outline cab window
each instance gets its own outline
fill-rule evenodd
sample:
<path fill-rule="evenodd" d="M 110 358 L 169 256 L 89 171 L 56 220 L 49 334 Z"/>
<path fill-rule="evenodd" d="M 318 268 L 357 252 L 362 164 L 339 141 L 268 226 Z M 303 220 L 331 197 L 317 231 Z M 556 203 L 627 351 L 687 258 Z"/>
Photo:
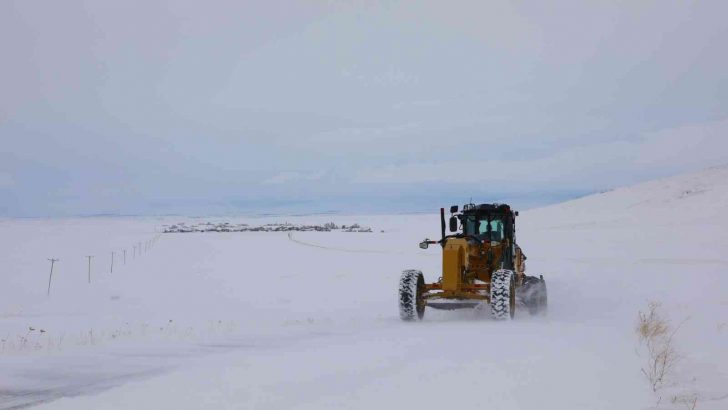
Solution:
<path fill-rule="evenodd" d="M 487 239 L 488 226 L 490 223 L 491 233 L 491 241 L 502 241 L 504 236 L 504 224 L 502 220 L 498 219 L 494 219 L 488 222 L 487 218 L 478 219 L 474 216 L 469 216 L 465 219 L 464 228 L 464 232 L 465 234 L 477 236 L 482 239 Z"/>
<path fill-rule="evenodd" d="M 501 241 L 503 238 L 503 233 L 504 229 L 503 222 L 500 220 L 494 219 L 496 220 L 491 220 L 490 224 L 491 228 L 491 241 Z M 487 234 L 487 224 L 488 224 L 487 220 L 482 220 L 480 226 L 480 232 L 483 236 Z"/>

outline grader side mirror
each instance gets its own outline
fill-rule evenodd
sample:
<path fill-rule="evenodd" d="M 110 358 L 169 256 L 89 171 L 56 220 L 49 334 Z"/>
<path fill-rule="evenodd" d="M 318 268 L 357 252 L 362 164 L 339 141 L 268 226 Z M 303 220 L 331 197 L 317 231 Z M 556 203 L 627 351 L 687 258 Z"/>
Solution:
<path fill-rule="evenodd" d="M 449 228 L 450 232 L 456 232 L 458 227 L 458 222 L 457 217 L 453 216 L 451 216 L 449 220 Z"/>
<path fill-rule="evenodd" d="M 450 207 L 450 210 L 451 214 L 458 212 L 458 205 L 454 205 Z"/>
<path fill-rule="evenodd" d="M 428 249 L 429 246 L 428 241 L 427 239 L 423 241 L 419 244 L 419 247 L 422 249 Z"/>

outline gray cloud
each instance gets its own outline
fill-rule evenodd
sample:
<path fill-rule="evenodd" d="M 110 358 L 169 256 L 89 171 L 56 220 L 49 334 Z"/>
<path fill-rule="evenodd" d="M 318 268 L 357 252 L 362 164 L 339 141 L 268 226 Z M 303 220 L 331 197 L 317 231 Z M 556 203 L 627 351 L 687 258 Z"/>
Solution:
<path fill-rule="evenodd" d="M 723 50 L 728 39 L 724 2 L 623 1 L 600 4 L 593 2 L 426 1 L 338 2 L 226 1 L 204 4 L 192 1 L 58 2 L 36 0 L 0 2 L 0 90 L 0 212 L 6 215 L 33 215 L 120 212 L 231 211 L 276 203 L 322 209 L 341 208 L 352 202 L 374 204 L 428 202 L 454 195 L 540 195 L 544 198 L 601 189 L 728 161 L 724 135 L 728 113 L 728 58 Z"/>

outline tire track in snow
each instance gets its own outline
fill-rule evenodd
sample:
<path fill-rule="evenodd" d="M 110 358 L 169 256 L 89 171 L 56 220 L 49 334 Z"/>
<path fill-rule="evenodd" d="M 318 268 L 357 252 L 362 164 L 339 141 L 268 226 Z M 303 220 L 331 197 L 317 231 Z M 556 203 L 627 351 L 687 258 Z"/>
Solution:
<path fill-rule="evenodd" d="M 643 258 L 638 260 L 639 263 L 654 264 L 674 264 L 693 265 L 697 264 L 716 265 L 728 265 L 728 261 L 717 259 L 707 259 L 697 258 L 693 259 L 683 258 Z"/>
<path fill-rule="evenodd" d="M 382 254 L 403 255 L 414 254 L 422 256 L 432 256 L 432 254 L 428 254 L 416 252 L 393 251 L 379 250 L 353 249 L 342 248 L 325 246 L 314 243 L 307 242 L 299 240 L 294 237 L 293 233 L 289 232 L 288 235 L 288 239 L 293 242 L 301 245 L 306 246 L 333 251 L 352 253 L 377 254 Z"/>
<path fill-rule="evenodd" d="M 607 264 L 654 264 L 677 265 L 724 265 L 728 266 L 728 260 L 697 258 L 636 258 L 602 257 L 597 256 L 591 257 L 563 258 L 557 258 L 546 256 L 542 256 L 537 259 L 544 261 L 564 260 L 576 263 L 585 263 L 590 264 L 594 263 Z"/>

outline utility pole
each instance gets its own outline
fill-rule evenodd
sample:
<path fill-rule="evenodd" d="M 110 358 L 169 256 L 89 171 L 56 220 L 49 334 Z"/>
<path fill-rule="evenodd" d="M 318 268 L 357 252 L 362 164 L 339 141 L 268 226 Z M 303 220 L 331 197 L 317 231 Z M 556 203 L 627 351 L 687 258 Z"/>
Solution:
<path fill-rule="evenodd" d="M 91 259 L 94 257 L 92 256 L 86 256 L 86 257 L 88 260 L 88 282 L 90 285 L 91 281 Z"/>
<path fill-rule="evenodd" d="M 51 265 L 49 277 L 49 283 L 48 287 L 47 296 L 49 296 L 51 287 L 51 285 L 53 270 L 55 262 L 59 261 L 59 259 L 56 259 L 50 258 L 47 260 L 51 261 Z"/>
<path fill-rule="evenodd" d="M 113 250 L 111 253 L 111 262 L 110 273 L 113 273 L 114 261 L 114 256 L 115 252 Z"/>
<path fill-rule="evenodd" d="M 126 265 L 126 256 L 127 250 L 125 249 L 123 249 L 123 264 Z"/>

